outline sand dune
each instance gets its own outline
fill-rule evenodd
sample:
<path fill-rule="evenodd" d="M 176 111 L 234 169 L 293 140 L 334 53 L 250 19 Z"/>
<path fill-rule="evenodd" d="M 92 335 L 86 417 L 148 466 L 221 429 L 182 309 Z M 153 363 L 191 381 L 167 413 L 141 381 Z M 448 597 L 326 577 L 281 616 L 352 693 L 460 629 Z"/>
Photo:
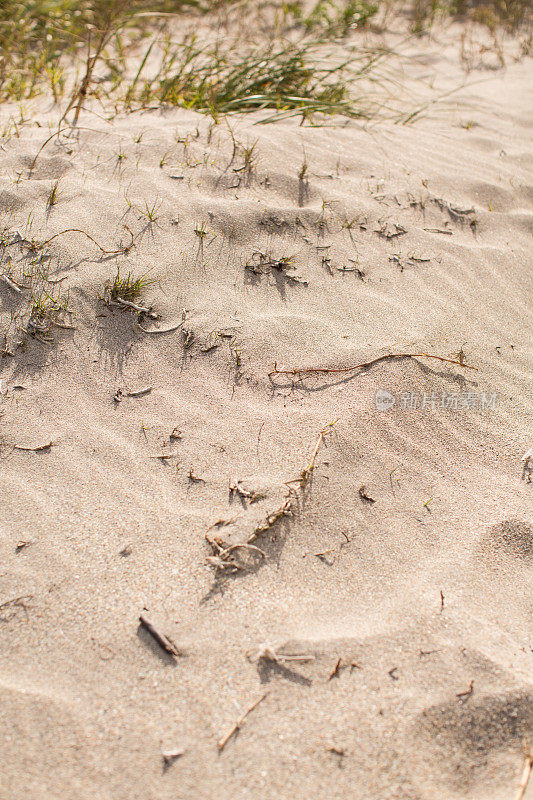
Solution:
<path fill-rule="evenodd" d="M 259 112 L 233 120 L 234 134 L 246 147 L 256 140 L 257 165 L 249 175 L 234 160 L 229 129 L 193 112 L 170 110 L 119 116 L 110 124 L 86 112 L 76 136 L 52 139 L 29 170 L 55 116 L 38 103 L 2 153 L 0 207 L 12 237 L 1 252 L 16 274 L 40 257 L 19 239 L 44 241 L 71 228 L 48 244 L 46 269 L 70 296 L 69 328 L 53 328 L 51 342 L 30 338 L 0 363 L 2 460 L 0 646 L 1 798 L 282 798 L 297 797 L 502 800 L 512 798 L 520 780 L 524 740 L 532 726 L 532 487 L 520 458 L 531 447 L 532 119 L 531 60 L 469 79 L 456 101 L 432 108 L 416 125 L 301 127 L 292 119 L 261 127 Z M 155 279 L 141 297 L 161 318 L 143 318 L 99 300 L 118 268 Z M 433 70 L 442 90 L 454 87 L 461 73 L 452 36 L 448 48 L 420 42 L 413 72 Z M 355 372 L 268 375 L 273 369 L 346 368 L 388 354 L 427 353 L 477 368 L 424 357 L 385 359 Z M 185 653 L 176 659 L 166 654 L 138 624 L 142 609 Z M 26 300 L 0 281 L 0 318 L 4 326 Z M 216 743 L 266 689 L 268 694 L 219 753 Z M 321 430 L 331 422 L 305 487 L 293 482 L 309 464 Z M 375 394 L 381 389 L 394 404 L 378 411 Z M 267 643 L 279 660 L 252 657 Z M 164 765 L 162 752 L 179 748 L 184 755 Z M 46 207 L 55 180 L 61 187 L 56 205 Z M 313 657 L 308 661 L 286 661 L 286 654 Z M 271 519 L 288 500 L 290 514 Z"/>

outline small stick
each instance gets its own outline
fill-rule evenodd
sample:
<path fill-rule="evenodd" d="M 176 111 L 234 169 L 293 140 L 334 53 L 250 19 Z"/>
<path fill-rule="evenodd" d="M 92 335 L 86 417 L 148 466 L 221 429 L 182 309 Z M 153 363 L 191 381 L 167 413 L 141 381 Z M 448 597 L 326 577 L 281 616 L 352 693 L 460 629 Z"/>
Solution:
<path fill-rule="evenodd" d="M 332 548 L 319 552 L 315 552 L 313 555 L 320 558 L 324 557 L 324 556 L 333 552 L 337 551 L 337 547 L 333 548 Z"/>
<path fill-rule="evenodd" d="M 514 800 L 521 800 L 524 798 L 532 770 L 533 762 L 533 751 L 529 750 L 525 755 L 522 774 L 519 786 Z"/>
<path fill-rule="evenodd" d="M 471 696 L 474 690 L 474 681 L 472 680 L 469 685 L 468 689 L 464 692 L 456 693 L 456 696 L 463 702 Z"/>
<path fill-rule="evenodd" d="M 167 768 L 172 765 L 174 761 L 184 755 L 186 749 L 182 748 L 176 748 L 174 749 L 161 751 L 164 767 Z"/>
<path fill-rule="evenodd" d="M 6 274 L 0 275 L 0 278 L 12 289 L 17 293 L 21 293 L 21 288 L 11 279 L 6 275 L 4 275 Z"/>
<path fill-rule="evenodd" d="M 52 447 L 53 443 L 51 440 L 50 442 L 34 447 L 21 446 L 17 445 L 13 445 L 13 449 L 21 451 L 28 451 L 39 452 L 48 450 Z"/>
<path fill-rule="evenodd" d="M 388 671 L 388 675 L 390 676 L 392 680 L 396 681 L 400 680 L 399 679 L 397 675 L 398 668 L 399 667 L 395 666 Z"/>
<path fill-rule="evenodd" d="M 333 678 L 337 678 L 339 675 L 341 670 L 342 664 L 342 659 L 343 658 L 339 657 L 332 672 L 331 673 L 328 678 L 328 682 L 332 680 Z"/>
<path fill-rule="evenodd" d="M 270 377 L 274 375 L 281 374 L 295 375 L 304 374 L 333 373 L 344 373 L 354 371 L 354 370 L 367 368 L 379 362 L 391 359 L 408 358 L 416 359 L 421 357 L 435 359 L 440 361 L 468 368 L 477 371 L 477 368 L 460 361 L 426 353 L 398 353 L 383 355 L 369 361 L 347 367 L 334 368 L 322 367 L 309 367 L 285 369 L 278 369 L 276 362 L 273 369 L 268 376 Z"/>
<path fill-rule="evenodd" d="M 373 504 L 377 501 L 370 495 L 366 486 L 363 484 L 359 487 L 358 493 L 360 498 L 368 503 Z"/>
<path fill-rule="evenodd" d="M 130 308 L 136 311 L 140 314 L 146 314 L 153 319 L 158 319 L 159 314 L 154 314 L 151 308 L 146 308 L 146 306 L 141 306 L 136 303 L 133 303 L 129 300 L 125 300 L 121 297 L 119 297 L 115 300 L 106 300 L 108 306 L 118 306 L 118 308 Z"/>
<path fill-rule="evenodd" d="M 166 329 L 156 329 L 150 330 L 145 328 L 139 324 L 138 325 L 139 329 L 145 333 L 150 334 L 163 334 L 173 332 L 179 329 L 183 324 L 184 320 L 178 324 Z"/>
<path fill-rule="evenodd" d="M 258 433 L 256 451 L 258 459 L 259 457 L 259 449 L 260 439 L 263 428 L 265 424 L 265 421 L 263 421 L 260 426 Z"/>
<path fill-rule="evenodd" d="M 221 569 L 232 569 L 234 572 L 242 568 L 237 563 L 228 559 L 233 551 L 240 549 L 246 549 L 258 553 L 262 558 L 266 559 L 267 557 L 264 551 L 250 543 L 239 543 L 228 547 L 219 549 L 218 555 L 208 556 L 206 559 L 207 562 L 216 568 Z M 220 544 L 216 546 L 220 548 Z M 212 543 L 210 539 L 207 540 Z"/>
<path fill-rule="evenodd" d="M 150 634 L 165 652 L 174 657 L 182 655 L 173 642 L 165 635 L 159 632 L 151 622 L 147 618 L 144 614 L 140 614 L 139 621 L 141 624 Z"/>
<path fill-rule="evenodd" d="M 286 662 L 291 662 L 306 663 L 315 660 L 315 656 L 311 654 L 292 655 L 277 652 L 278 648 L 272 645 L 266 644 L 262 644 L 255 654 L 249 653 L 247 656 L 252 663 L 258 662 L 262 660 L 279 664 Z"/>
<path fill-rule="evenodd" d="M 218 751 L 221 752 L 229 741 L 239 730 L 247 717 L 267 696 L 269 692 L 265 692 L 260 698 L 250 705 L 246 711 L 241 716 L 226 735 L 217 742 Z"/>
<path fill-rule="evenodd" d="M 294 481 L 290 481 L 287 483 L 298 482 L 301 488 L 304 488 L 308 481 L 314 469 L 317 456 L 321 445 L 325 438 L 326 434 L 338 421 L 338 419 L 327 424 L 321 431 L 318 438 L 309 464 L 302 472 L 299 478 Z"/>
<path fill-rule="evenodd" d="M 191 467 L 188 476 L 188 478 L 191 483 L 201 483 L 205 484 L 206 480 L 200 477 L 196 476 L 192 468 Z"/>
<path fill-rule="evenodd" d="M 151 393 L 153 387 L 149 386 L 145 388 L 140 390 L 134 391 L 128 391 L 124 394 L 129 397 L 139 397 Z"/>
<path fill-rule="evenodd" d="M 75 326 L 64 324 L 52 319 L 51 318 L 50 323 L 50 324 L 61 329 L 70 330 L 77 330 L 77 327 Z"/>

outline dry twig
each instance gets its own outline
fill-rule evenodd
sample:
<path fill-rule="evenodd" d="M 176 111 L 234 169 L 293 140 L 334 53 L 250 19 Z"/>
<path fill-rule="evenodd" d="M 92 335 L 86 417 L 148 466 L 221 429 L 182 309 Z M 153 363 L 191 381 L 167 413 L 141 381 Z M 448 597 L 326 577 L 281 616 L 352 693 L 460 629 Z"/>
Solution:
<path fill-rule="evenodd" d="M 520 783 L 515 796 L 515 800 L 523 800 L 529 781 L 533 765 L 533 750 L 531 750 L 529 745 L 527 745 L 527 750 L 524 758 L 523 767 Z"/>
<path fill-rule="evenodd" d="M 342 659 L 343 658 L 339 657 L 336 663 L 334 668 L 330 674 L 328 678 L 328 682 L 332 680 L 333 679 L 338 677 L 341 671 L 342 667 Z"/>
<path fill-rule="evenodd" d="M 247 717 L 267 696 L 269 692 L 265 692 L 258 700 L 251 704 L 232 727 L 227 734 L 218 741 L 217 746 L 220 753 L 229 741 L 239 730 Z"/>
<path fill-rule="evenodd" d="M 369 493 L 367 487 L 363 484 L 359 487 L 358 493 L 361 499 L 371 504 L 375 504 L 375 500 Z"/>
<path fill-rule="evenodd" d="M 338 419 L 327 424 L 321 431 L 317 440 L 309 465 L 303 469 L 300 475 L 297 479 L 287 482 L 290 483 L 298 482 L 300 490 L 304 488 L 308 482 L 314 469 L 317 455 L 321 445 L 325 438 L 326 434 L 338 421 Z"/>
<path fill-rule="evenodd" d="M 32 247 L 36 249 L 42 249 L 51 243 L 55 239 L 60 236 L 70 233 L 78 233 L 82 234 L 92 242 L 104 255 L 116 255 L 121 254 L 127 251 L 130 247 L 125 247 L 115 250 L 108 250 L 104 248 L 89 234 L 85 230 L 71 228 L 73 229 L 67 229 L 57 233 L 42 243 L 31 243 Z"/>
<path fill-rule="evenodd" d="M 163 334 L 173 332 L 181 328 L 183 324 L 184 320 L 182 320 L 179 324 L 165 329 L 156 329 L 150 330 L 145 328 L 138 323 L 138 328 L 145 333 L 150 334 Z"/>
<path fill-rule="evenodd" d="M 261 661 L 266 661 L 281 664 L 291 662 L 306 663 L 315 659 L 314 654 L 291 654 L 279 653 L 278 650 L 286 645 L 279 645 L 277 646 L 265 643 L 259 646 L 258 650 L 252 653 L 247 654 L 248 659 L 253 663 Z"/>
<path fill-rule="evenodd" d="M 21 288 L 8 276 L 4 274 L 3 273 L 0 277 L 11 289 L 18 293 L 21 293 Z"/>
<path fill-rule="evenodd" d="M 269 373 L 268 378 L 280 374 L 294 375 L 313 374 L 344 373 L 367 368 L 383 361 L 395 359 L 412 358 L 412 359 L 423 358 L 435 359 L 439 361 L 460 366 L 477 371 L 477 368 L 465 363 L 464 360 L 460 361 L 426 353 L 397 353 L 383 355 L 369 361 L 346 367 L 306 367 L 285 369 L 277 367 L 277 361 L 274 365 L 274 369 Z"/>
<path fill-rule="evenodd" d="M 50 442 L 34 447 L 16 445 L 12 445 L 15 450 L 24 451 L 40 452 L 49 450 L 52 447 L 53 443 L 51 440 Z"/>
<path fill-rule="evenodd" d="M 140 397 L 145 395 L 151 393 L 153 387 L 149 386 L 142 389 L 134 391 L 128 391 L 124 394 L 129 397 Z"/>
<path fill-rule="evenodd" d="M 464 702 L 473 694 L 474 688 L 474 681 L 472 680 L 469 685 L 468 689 L 462 692 L 458 693 L 456 693 L 456 696 L 461 700 L 459 701 Z"/>
<path fill-rule="evenodd" d="M 184 755 L 186 749 L 182 748 L 175 748 L 171 750 L 162 750 L 161 754 L 162 756 L 164 768 L 166 769 L 172 765 L 174 761 Z"/>
<path fill-rule="evenodd" d="M 155 626 L 150 622 L 144 614 L 139 615 L 139 621 L 142 626 L 153 638 L 165 652 L 174 657 L 178 657 L 183 655 L 171 639 L 157 630 Z"/>

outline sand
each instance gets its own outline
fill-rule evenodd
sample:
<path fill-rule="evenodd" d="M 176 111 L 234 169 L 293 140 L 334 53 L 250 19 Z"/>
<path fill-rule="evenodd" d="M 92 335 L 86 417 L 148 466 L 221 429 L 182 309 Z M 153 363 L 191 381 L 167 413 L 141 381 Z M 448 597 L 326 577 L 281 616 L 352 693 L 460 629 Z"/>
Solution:
<path fill-rule="evenodd" d="M 111 122 L 84 112 L 77 137 L 53 139 L 28 169 L 59 115 L 42 100 L 32 101 L 19 132 L 4 142 L 0 188 L 3 226 L 42 241 L 65 229 L 83 228 L 107 251 L 135 235 L 135 247 L 120 256 L 105 255 L 82 234 L 64 234 L 49 245 L 48 270 L 70 294 L 72 330 L 53 328 L 53 344 L 31 339 L 0 362 L 1 457 L 0 692 L 0 798 L 155 800 L 186 798 L 360 798 L 380 800 L 508 800 L 518 791 L 528 730 L 532 728 L 533 490 L 520 459 L 532 445 L 531 398 L 532 61 L 509 62 L 504 70 L 462 73 L 457 30 L 415 43 L 404 81 L 433 76 L 442 94 L 466 81 L 466 86 L 411 125 L 346 123 L 312 129 L 290 119 L 262 127 L 259 112 L 229 121 L 239 142 L 255 145 L 258 163 L 250 176 L 241 171 L 242 155 L 231 164 L 232 143 L 227 124 L 179 109 L 120 115 Z M 140 331 L 135 313 L 107 307 L 99 298 L 118 267 L 155 279 L 141 297 L 161 318 L 141 322 L 147 330 L 183 327 L 162 335 Z M 355 372 L 267 376 L 277 368 L 348 367 L 388 353 L 426 353 L 469 364 L 477 370 L 428 358 L 387 359 Z M 177 645 L 179 656 L 168 655 L 138 623 L 141 613 Z M 0 311 L 3 324 L 22 299 L 10 286 L 0 282 Z M 325 426 L 331 423 L 302 492 L 297 483 Z M 15 269 L 28 254 L 24 244 L 13 243 L 3 252 Z M 220 751 L 216 743 L 267 692 Z M 267 527 L 248 548 L 217 551 L 249 540 L 260 525 Z M 47 211 L 45 198 L 59 178 L 59 201 Z M 287 513 L 269 527 L 270 515 L 284 505 Z M 293 256 L 292 270 L 278 263 Z"/>

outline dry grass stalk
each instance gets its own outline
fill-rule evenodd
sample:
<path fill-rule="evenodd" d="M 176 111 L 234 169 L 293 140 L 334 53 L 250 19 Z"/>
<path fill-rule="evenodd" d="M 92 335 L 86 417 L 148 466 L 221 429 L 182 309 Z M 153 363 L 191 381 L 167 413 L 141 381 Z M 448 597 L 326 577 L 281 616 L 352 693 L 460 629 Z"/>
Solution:
<path fill-rule="evenodd" d="M 473 370 L 477 371 L 477 368 L 466 363 L 463 359 L 459 360 L 446 358 L 436 355 L 425 353 L 396 353 L 383 355 L 369 361 L 346 367 L 305 367 L 284 369 L 277 366 L 277 361 L 274 365 L 274 369 L 269 373 L 269 377 L 282 374 L 291 375 L 318 374 L 341 373 L 351 372 L 360 369 L 364 369 L 386 360 L 400 359 L 409 358 L 413 359 L 422 358 L 435 359 L 439 361 L 456 365 Z"/>
<path fill-rule="evenodd" d="M 231 738 L 239 731 L 248 715 L 268 696 L 268 692 L 265 692 L 260 698 L 250 705 L 247 709 L 239 718 L 226 735 L 218 741 L 217 745 L 219 752 L 222 751 Z"/>
<path fill-rule="evenodd" d="M 527 747 L 524 759 L 522 773 L 520 783 L 515 796 L 515 800 L 523 800 L 527 789 L 533 765 L 533 750 L 530 749 L 530 745 L 528 744 L 525 746 Z"/>
<path fill-rule="evenodd" d="M 275 663 L 279 665 L 290 662 L 304 663 L 315 660 L 314 654 L 290 654 L 280 653 L 278 650 L 286 645 L 274 645 L 265 643 L 260 645 L 257 651 L 247 654 L 248 659 L 253 663 L 264 661 Z"/>
<path fill-rule="evenodd" d="M 212 528 L 220 525 L 211 526 L 205 535 L 207 540 L 213 549 L 213 555 L 207 557 L 207 562 L 218 570 L 227 570 L 236 571 L 246 569 L 245 565 L 236 559 L 236 553 L 240 550 L 247 550 L 259 554 L 262 558 L 266 558 L 266 553 L 253 545 L 255 540 L 270 529 L 283 517 L 295 515 L 298 498 L 298 491 L 302 491 L 307 485 L 314 470 L 317 456 L 321 446 L 327 434 L 338 420 L 329 423 L 320 431 L 308 465 L 303 469 L 298 477 L 286 482 L 287 491 L 281 505 L 273 511 L 268 513 L 264 519 L 251 532 L 245 542 L 239 543 L 225 547 L 209 534 Z M 297 485 L 297 490 L 293 487 L 293 483 Z"/>

